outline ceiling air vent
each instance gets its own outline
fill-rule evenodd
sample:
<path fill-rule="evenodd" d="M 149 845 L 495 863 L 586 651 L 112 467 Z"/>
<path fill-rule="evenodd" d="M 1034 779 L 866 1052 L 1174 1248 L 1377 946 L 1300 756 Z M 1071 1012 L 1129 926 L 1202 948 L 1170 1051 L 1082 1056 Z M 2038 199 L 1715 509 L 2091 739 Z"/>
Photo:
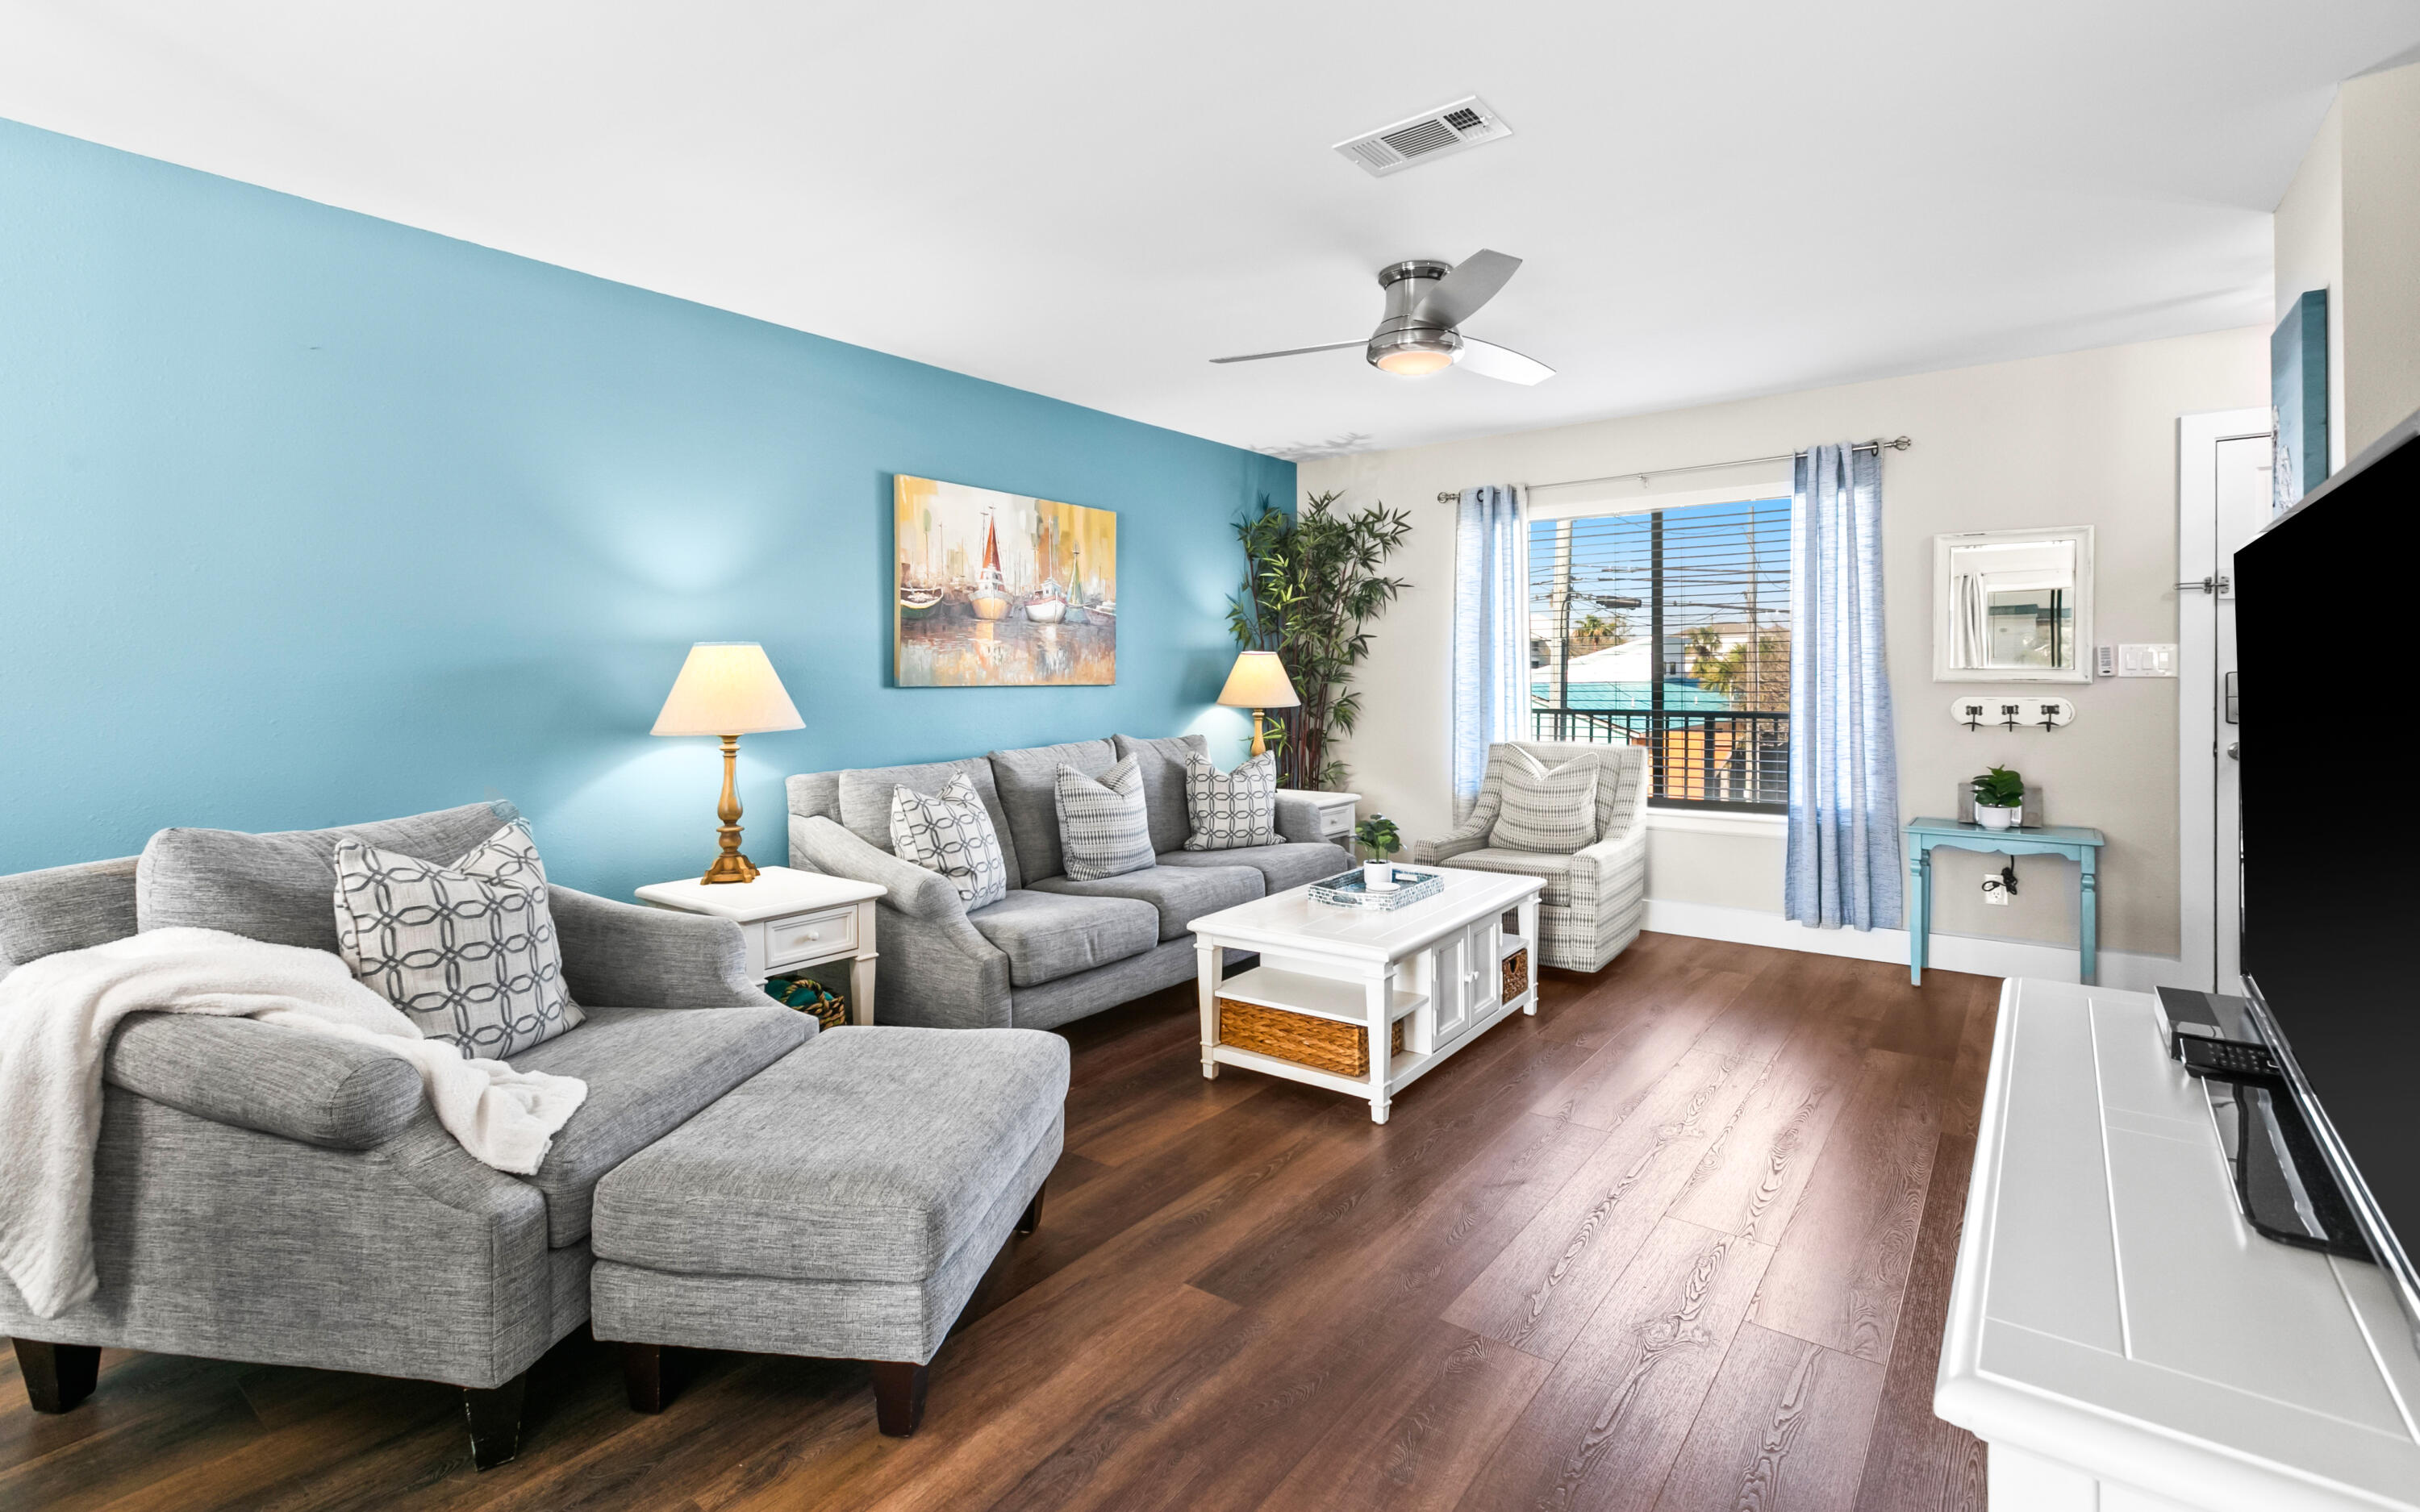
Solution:
<path fill-rule="evenodd" d="M 1473 95 L 1334 145 L 1336 150 L 1374 177 L 1385 177 L 1419 163 L 1431 161 L 1513 134 L 1509 125 L 1484 101 Z"/>

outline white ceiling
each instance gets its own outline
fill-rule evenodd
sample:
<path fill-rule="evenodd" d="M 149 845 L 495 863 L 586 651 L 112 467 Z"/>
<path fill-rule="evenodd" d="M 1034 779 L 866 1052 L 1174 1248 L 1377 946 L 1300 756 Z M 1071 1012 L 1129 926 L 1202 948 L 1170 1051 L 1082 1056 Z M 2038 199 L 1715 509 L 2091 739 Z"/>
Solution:
<path fill-rule="evenodd" d="M 1931 0 L 1346 5 L 1063 0 L 1054 5 L 427 1 L 380 6 L 238 0 L 0 0 L 0 116 L 1233 443 L 1268 449 L 1402 445 L 2269 320 L 2269 218 L 2337 82 L 2420 41 L 2420 0 L 2053 0 L 1954 8 Z M 1210 356 L 1362 336 L 1378 317 L 1377 265 L 1413 255 L 1456 259 L 1485 244 L 1529 261 L 1469 330 L 1561 370 L 1527 390 L 1456 371 L 1420 381 L 1377 374 L 1351 351 L 1217 368 Z M 1516 137 L 1379 180 L 1330 152 L 1330 143 L 1472 91 L 1504 113 Z"/>

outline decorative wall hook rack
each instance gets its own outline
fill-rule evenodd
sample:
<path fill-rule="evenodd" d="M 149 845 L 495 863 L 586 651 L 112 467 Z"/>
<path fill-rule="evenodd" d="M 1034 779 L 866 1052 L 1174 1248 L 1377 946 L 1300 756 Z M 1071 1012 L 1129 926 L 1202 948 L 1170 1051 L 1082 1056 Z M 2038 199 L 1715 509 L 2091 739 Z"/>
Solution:
<path fill-rule="evenodd" d="M 1993 724 L 2012 733 L 2027 726 L 2051 731 L 2071 722 L 2075 713 L 2072 702 L 2059 698 L 2010 698 L 1995 695 L 1959 697 L 1950 706 L 1953 720 L 1973 732 Z"/>

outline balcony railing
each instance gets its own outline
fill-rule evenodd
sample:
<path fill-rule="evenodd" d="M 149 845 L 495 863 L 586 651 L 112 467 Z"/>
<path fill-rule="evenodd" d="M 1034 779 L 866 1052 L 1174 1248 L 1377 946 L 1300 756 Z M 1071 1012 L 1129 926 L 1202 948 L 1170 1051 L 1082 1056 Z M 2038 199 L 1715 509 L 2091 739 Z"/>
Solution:
<path fill-rule="evenodd" d="M 1538 740 L 1640 745 L 1651 752 L 1652 797 L 1672 803 L 1780 810 L 1788 806 L 1789 715 L 1786 711 L 1583 709 L 1532 705 L 1532 735 Z"/>

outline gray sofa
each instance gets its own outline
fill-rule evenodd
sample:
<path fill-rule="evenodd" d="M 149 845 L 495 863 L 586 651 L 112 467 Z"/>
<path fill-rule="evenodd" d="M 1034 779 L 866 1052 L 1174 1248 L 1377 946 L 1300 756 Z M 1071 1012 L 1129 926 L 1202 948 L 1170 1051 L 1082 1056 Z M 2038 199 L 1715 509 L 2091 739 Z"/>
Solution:
<path fill-rule="evenodd" d="M 93 1218 L 100 1293 L 55 1318 L 38 1317 L 0 1277 L 0 1331 L 12 1335 L 35 1407 L 63 1412 L 91 1390 L 99 1346 L 432 1380 L 463 1387 L 476 1463 L 510 1458 L 517 1441 L 523 1371 L 590 1316 L 592 1196 L 600 1178 L 807 1041 L 814 1020 L 771 1003 L 746 971 L 741 934 L 729 921 L 625 905 L 556 886 L 550 894 L 568 986 L 587 1022 L 514 1058 L 516 1066 L 582 1078 L 590 1091 L 534 1176 L 519 1179 L 475 1162 L 437 1122 L 407 1061 L 369 1046 L 244 1020 L 149 1013 L 131 1018 L 108 1047 Z M 342 834 L 424 858 L 451 860 L 494 831 L 498 812 L 480 804 L 383 824 L 227 841 L 261 867 L 268 914 L 247 919 L 257 891 L 219 877 L 218 927 L 270 939 L 298 927 L 294 899 L 316 891 L 317 920 L 333 934 L 331 852 Z M 128 935 L 137 929 L 137 859 L 128 858 L 0 877 L 0 975 L 41 956 Z"/>
<path fill-rule="evenodd" d="M 877 930 L 881 956 L 880 1023 L 940 1027 L 1051 1027 L 1192 978 L 1196 949 L 1186 925 L 1194 918 L 1342 872 L 1353 864 L 1346 850 L 1322 839 L 1315 800 L 1281 793 L 1277 803 L 1278 843 L 1252 848 L 1188 853 L 1185 754 L 1207 748 L 1202 736 L 1143 739 L 1119 736 L 932 764 L 797 775 L 788 779 L 792 865 L 886 886 Z M 935 794 L 961 771 L 972 779 L 1001 841 L 1010 889 L 1002 901 L 970 912 L 949 880 L 893 855 L 888 824 L 894 786 Z M 1156 866 L 1121 876 L 1080 882 L 1064 876 L 1055 801 L 1055 777 L 1062 764 L 1095 776 L 1131 753 L 1140 763 Z"/>

